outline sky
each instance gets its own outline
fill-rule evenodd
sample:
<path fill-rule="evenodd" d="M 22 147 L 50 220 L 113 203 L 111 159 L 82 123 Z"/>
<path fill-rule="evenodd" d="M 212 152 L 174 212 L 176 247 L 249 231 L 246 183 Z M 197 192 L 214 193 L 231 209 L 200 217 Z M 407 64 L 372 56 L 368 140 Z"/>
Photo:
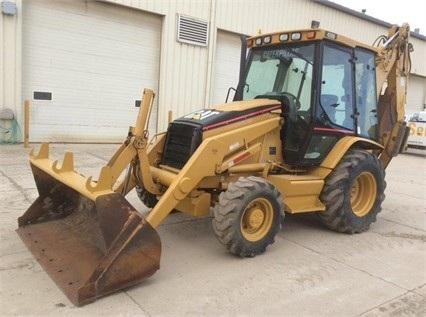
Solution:
<path fill-rule="evenodd" d="M 366 14 L 387 22 L 400 25 L 405 22 L 408 22 L 412 31 L 417 28 L 420 28 L 420 34 L 426 35 L 426 15 L 424 9 L 424 4 L 422 0 L 389 0 L 385 1 L 371 0 L 329 0 L 333 2 L 354 10 L 361 12 L 362 9 L 366 9 Z"/>

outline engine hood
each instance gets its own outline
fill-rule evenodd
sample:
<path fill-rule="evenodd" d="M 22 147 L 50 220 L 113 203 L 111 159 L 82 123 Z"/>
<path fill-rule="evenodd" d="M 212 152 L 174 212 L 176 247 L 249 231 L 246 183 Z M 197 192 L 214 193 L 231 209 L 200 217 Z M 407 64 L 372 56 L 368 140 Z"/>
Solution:
<path fill-rule="evenodd" d="M 278 100 L 264 99 L 253 99 L 255 100 L 238 101 L 219 105 L 212 109 L 201 109 L 184 116 L 173 121 L 175 123 L 184 123 L 192 125 L 198 125 L 204 131 L 224 125 L 232 123 L 275 110 L 281 109 L 281 104 Z"/>

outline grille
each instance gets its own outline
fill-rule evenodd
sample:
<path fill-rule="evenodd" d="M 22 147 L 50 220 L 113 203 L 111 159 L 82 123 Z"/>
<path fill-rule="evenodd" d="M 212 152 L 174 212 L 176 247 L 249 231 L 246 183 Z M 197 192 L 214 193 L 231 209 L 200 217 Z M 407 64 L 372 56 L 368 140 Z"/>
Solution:
<path fill-rule="evenodd" d="M 201 143 L 202 137 L 201 126 L 173 122 L 169 126 L 166 139 L 163 157 L 163 163 L 169 166 L 180 169 L 183 167 Z"/>

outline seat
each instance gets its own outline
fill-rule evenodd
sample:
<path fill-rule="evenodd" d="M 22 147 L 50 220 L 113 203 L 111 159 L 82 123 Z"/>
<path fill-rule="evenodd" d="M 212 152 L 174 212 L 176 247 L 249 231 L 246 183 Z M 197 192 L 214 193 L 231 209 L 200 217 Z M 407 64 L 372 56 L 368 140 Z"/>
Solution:
<path fill-rule="evenodd" d="M 326 111 L 329 106 L 336 108 L 339 104 L 338 101 L 338 96 L 330 94 L 324 94 L 322 95 L 321 96 L 321 101 L 320 99 L 321 104 Z"/>

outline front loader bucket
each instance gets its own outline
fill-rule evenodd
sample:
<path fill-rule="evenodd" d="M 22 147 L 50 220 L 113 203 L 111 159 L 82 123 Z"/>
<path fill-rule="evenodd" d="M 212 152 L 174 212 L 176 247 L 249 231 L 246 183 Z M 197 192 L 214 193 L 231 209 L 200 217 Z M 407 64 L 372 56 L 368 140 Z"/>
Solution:
<path fill-rule="evenodd" d="M 76 306 L 81 306 L 102 296 L 138 283 L 154 274 L 159 268 L 161 249 L 160 238 L 155 230 L 130 204 L 122 195 L 109 190 L 101 190 L 95 195 L 85 195 L 79 186 L 72 187 L 66 182 L 73 177 L 90 182 L 92 181 L 66 168 L 60 170 L 56 168 L 56 162 L 52 164 L 47 158 L 46 153 L 31 161 L 31 166 L 40 196 L 18 220 L 19 227 L 17 233 L 42 266 L 56 283 Z"/>

